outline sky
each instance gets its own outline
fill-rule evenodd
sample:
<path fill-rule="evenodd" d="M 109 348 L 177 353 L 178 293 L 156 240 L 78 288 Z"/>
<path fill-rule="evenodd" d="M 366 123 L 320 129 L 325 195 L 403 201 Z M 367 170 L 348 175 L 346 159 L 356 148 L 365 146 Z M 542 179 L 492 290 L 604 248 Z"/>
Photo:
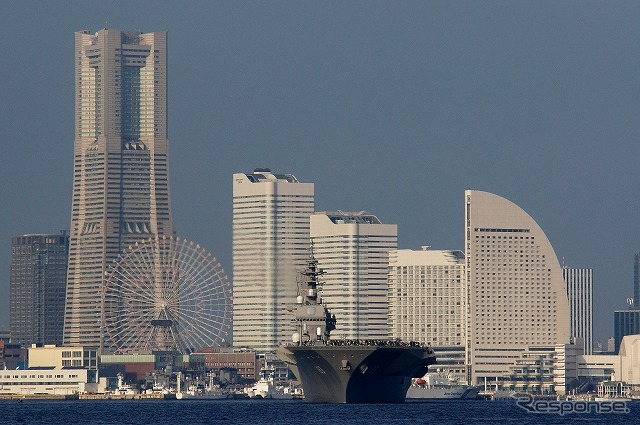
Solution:
<path fill-rule="evenodd" d="M 168 31 L 168 91 L 171 191 L 174 226 L 179 236 L 195 241 L 216 255 L 230 275 L 231 267 L 232 174 L 264 166 L 315 184 L 316 210 L 370 211 L 386 223 L 397 223 L 399 248 L 464 249 L 464 189 L 484 190 L 507 198 L 529 213 L 547 234 L 561 263 L 594 270 L 594 340 L 604 343 L 613 333 L 613 310 L 626 308 L 626 298 L 633 296 L 633 255 L 639 251 L 640 173 L 640 54 L 640 3 L 625 1 L 267 1 L 83 1 L 56 2 L 6 1 L 0 4 L 0 243 L 0 321 L 0 329 L 9 329 L 9 285 L 12 236 L 27 233 L 56 233 L 70 226 L 74 113 L 74 32 L 86 29 L 95 32 L 104 27 L 125 30 Z"/>

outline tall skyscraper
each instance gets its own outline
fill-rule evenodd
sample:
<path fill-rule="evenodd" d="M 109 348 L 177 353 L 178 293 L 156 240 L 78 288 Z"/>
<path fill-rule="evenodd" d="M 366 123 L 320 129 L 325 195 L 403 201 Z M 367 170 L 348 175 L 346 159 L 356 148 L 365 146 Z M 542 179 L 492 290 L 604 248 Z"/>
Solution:
<path fill-rule="evenodd" d="M 464 252 L 454 250 L 432 250 L 425 246 L 421 250 L 401 249 L 389 251 L 389 322 L 391 330 L 391 337 L 407 341 L 415 341 L 431 344 L 439 361 L 432 367 L 457 378 L 463 382 L 467 380 L 466 355 L 466 334 L 467 294 Z"/>
<path fill-rule="evenodd" d="M 170 203 L 167 127 L 167 32 L 142 33 L 103 29 L 94 34 L 85 31 L 75 32 L 75 82 L 76 92 L 73 194 L 64 332 L 64 343 L 99 348 L 101 341 L 101 297 L 105 272 L 122 251 L 137 241 L 155 236 L 172 234 Z"/>
<path fill-rule="evenodd" d="M 563 267 L 563 275 L 566 285 L 570 314 L 570 336 L 580 338 L 583 342 L 584 354 L 588 355 L 592 354 L 592 342 L 593 332 L 592 328 L 593 320 L 593 273 L 592 269 L 582 269 Z"/>
<path fill-rule="evenodd" d="M 292 322 L 293 316 L 289 310 L 296 299 L 298 274 L 303 268 L 309 257 L 309 217 L 314 211 L 314 183 L 301 183 L 292 174 L 274 174 L 268 169 L 257 169 L 252 173 L 238 173 L 233 176 L 233 346 L 249 347 L 259 351 L 270 351 L 282 341 L 289 341 L 295 329 Z"/>
<path fill-rule="evenodd" d="M 388 271 L 389 251 L 397 249 L 397 224 L 384 224 L 375 216 L 367 212 L 347 212 L 337 211 L 314 213 L 310 220 L 310 233 L 314 251 L 320 269 L 324 271 L 320 293 L 323 301 L 337 318 L 336 329 L 331 333 L 334 338 L 343 337 L 351 339 L 367 339 L 388 338 L 390 331 L 388 323 Z"/>
<path fill-rule="evenodd" d="M 10 283 L 10 328 L 13 343 L 27 345 L 36 343 L 61 345 L 63 336 L 66 278 L 68 259 L 69 236 L 65 232 L 56 235 L 42 234 L 30 234 L 12 237 L 12 257 Z"/>
<path fill-rule="evenodd" d="M 467 260 L 467 278 L 469 289 L 469 352 L 471 368 L 471 382 L 483 384 L 485 376 L 489 382 L 499 381 L 528 346 L 548 346 L 568 343 L 570 339 L 569 324 L 569 307 L 561 268 L 551 244 L 538 224 L 524 211 L 512 202 L 491 193 L 469 190 L 465 194 L 465 256 Z"/>

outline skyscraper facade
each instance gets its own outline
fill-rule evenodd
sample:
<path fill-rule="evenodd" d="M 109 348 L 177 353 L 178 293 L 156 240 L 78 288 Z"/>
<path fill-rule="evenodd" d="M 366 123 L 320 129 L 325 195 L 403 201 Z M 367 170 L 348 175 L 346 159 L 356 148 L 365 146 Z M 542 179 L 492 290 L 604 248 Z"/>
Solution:
<path fill-rule="evenodd" d="M 593 324 L 593 273 L 592 269 L 583 269 L 563 267 L 563 275 L 566 285 L 570 314 L 570 335 L 581 339 L 583 343 L 584 354 L 588 355 L 592 354 Z"/>
<path fill-rule="evenodd" d="M 172 234 L 170 203 L 167 127 L 167 32 L 142 33 L 103 29 L 94 34 L 85 31 L 75 32 L 75 129 L 73 193 L 64 331 L 64 343 L 98 348 L 101 343 L 101 299 L 105 272 L 122 251 L 137 241 L 155 236 Z"/>
<path fill-rule="evenodd" d="M 310 232 L 314 253 L 320 269 L 324 271 L 320 293 L 323 301 L 337 318 L 336 328 L 332 333 L 333 338 L 368 339 L 388 338 L 390 331 L 388 323 L 388 271 L 389 251 L 397 249 L 397 224 L 384 224 L 375 216 L 367 212 L 348 212 L 336 211 L 314 213 L 310 220 Z"/>
<path fill-rule="evenodd" d="M 618 310 L 614 312 L 614 345 L 615 354 L 619 354 L 620 347 L 624 336 L 640 334 L 640 310 Z"/>
<path fill-rule="evenodd" d="M 252 173 L 237 173 L 233 175 L 233 345 L 252 348 L 260 352 L 270 351 L 282 341 L 289 341 L 295 330 L 292 320 L 293 316 L 289 310 L 296 299 L 298 275 L 309 258 L 309 217 L 314 211 L 314 183 L 301 183 L 292 174 L 274 174 L 268 169 L 257 169 Z"/>
<path fill-rule="evenodd" d="M 465 255 L 467 262 L 467 279 L 469 290 L 469 361 L 471 365 L 471 382 L 483 383 L 485 378 L 491 382 L 497 381 L 508 372 L 509 368 L 528 346 L 548 346 L 568 343 L 570 339 L 568 301 L 561 268 L 551 244 L 538 224 L 524 211 L 512 202 L 491 193 L 469 190 L 465 194 Z"/>
<path fill-rule="evenodd" d="M 64 232 L 60 234 L 30 234 L 12 237 L 12 257 L 10 281 L 10 328 L 13 343 L 27 346 L 36 343 L 61 345 L 63 338 L 66 278 L 68 259 L 69 236 Z"/>

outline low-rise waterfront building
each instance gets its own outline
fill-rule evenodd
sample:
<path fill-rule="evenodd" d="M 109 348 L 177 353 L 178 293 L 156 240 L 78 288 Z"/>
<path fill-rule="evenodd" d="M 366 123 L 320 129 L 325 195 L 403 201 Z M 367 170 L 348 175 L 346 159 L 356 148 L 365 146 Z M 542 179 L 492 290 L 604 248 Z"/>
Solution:
<path fill-rule="evenodd" d="M 588 355 L 578 356 L 578 378 L 581 384 L 590 383 L 596 384 L 595 383 L 611 379 L 615 377 L 615 373 L 619 359 L 618 355 L 596 354 L 593 355 Z"/>
<path fill-rule="evenodd" d="M 619 367 L 616 373 L 616 380 L 623 381 L 632 385 L 640 385 L 640 335 L 629 335 L 624 337 L 620 346 L 619 355 Z"/>
<path fill-rule="evenodd" d="M 39 367 L 22 370 L 4 370 L 0 371 L 0 394 L 17 394 L 21 395 L 44 394 L 60 395 L 65 394 L 96 393 L 103 393 L 105 389 L 105 380 L 99 382 L 96 370 L 92 370 L 81 368 L 70 368 Z"/>
<path fill-rule="evenodd" d="M 217 349 L 211 349 L 199 354 L 204 354 L 204 364 L 206 369 L 214 372 L 219 377 L 222 369 L 236 369 L 238 377 L 243 379 L 256 380 L 259 376 L 259 368 L 257 360 L 256 352 L 252 350 L 240 349 L 236 349 L 229 347 L 222 347 Z"/>
<path fill-rule="evenodd" d="M 53 367 L 57 368 L 70 367 L 83 367 L 94 370 L 98 368 L 98 360 L 96 350 L 89 350 L 81 346 L 70 347 L 66 346 L 64 347 L 53 345 L 47 345 L 33 344 L 28 350 L 28 365 L 30 368 L 37 367 Z"/>
<path fill-rule="evenodd" d="M 122 373 L 126 382 L 139 381 L 145 379 L 146 375 L 151 372 L 157 370 L 161 370 L 169 368 L 169 371 L 173 370 L 175 363 L 174 356 L 169 353 L 161 352 L 150 354 L 132 354 L 110 355 L 102 355 L 100 358 L 100 368 L 102 376 L 115 377 L 118 373 Z"/>
<path fill-rule="evenodd" d="M 582 355 L 583 349 L 583 342 L 578 339 L 577 343 L 548 346 L 528 347 L 520 356 L 510 368 L 509 372 L 502 381 L 501 388 L 506 390 L 539 394 L 553 394 L 564 395 L 578 386 L 578 357 Z"/>

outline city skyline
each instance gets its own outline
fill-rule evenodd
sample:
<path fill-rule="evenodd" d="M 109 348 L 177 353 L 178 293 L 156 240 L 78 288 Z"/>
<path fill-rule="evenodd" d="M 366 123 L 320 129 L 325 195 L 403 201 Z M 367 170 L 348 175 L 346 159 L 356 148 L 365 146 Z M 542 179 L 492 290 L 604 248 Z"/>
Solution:
<path fill-rule="evenodd" d="M 191 3 L 159 9 L 146 2 L 85 3 L 82 8 L 26 2 L 5 5 L 0 30 L 5 43 L 0 130 L 3 208 L 0 235 L 6 241 L 20 233 L 51 233 L 69 226 L 73 153 L 69 143 L 73 133 L 73 31 L 106 27 L 170 32 L 169 124 L 172 142 L 172 202 L 175 230 L 215 252 L 226 269 L 231 269 L 231 215 L 229 175 L 263 166 L 295 173 L 300 180 L 316 182 L 316 210 L 374 210 L 383 222 L 398 223 L 398 247 L 415 249 L 427 243 L 437 249 L 462 249 L 460 193 L 469 188 L 485 190 L 512 200 L 538 220 L 559 255 L 569 266 L 594 269 L 594 340 L 603 343 L 613 334 L 613 310 L 626 308 L 625 299 L 633 296 L 633 256 L 639 245 L 634 213 L 640 205 L 637 190 L 611 190 L 640 177 L 636 163 L 639 106 L 633 95 L 639 66 L 634 44 L 640 10 L 637 4 L 525 4 L 493 3 L 457 8 L 447 4 L 411 2 L 391 8 L 383 2 L 347 2 L 337 5 Z M 0 257 L 0 291 L 8 292 L 10 255 Z M 0 303 L 0 328 L 8 328 L 8 302 Z"/>

